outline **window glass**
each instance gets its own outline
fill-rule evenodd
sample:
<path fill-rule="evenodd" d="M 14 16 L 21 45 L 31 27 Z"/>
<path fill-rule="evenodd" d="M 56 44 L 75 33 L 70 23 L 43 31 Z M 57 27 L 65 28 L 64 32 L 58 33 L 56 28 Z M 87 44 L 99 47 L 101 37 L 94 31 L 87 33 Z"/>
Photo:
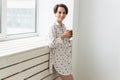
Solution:
<path fill-rule="evenodd" d="M 28 33 L 32 33 L 36 32 L 35 23 L 35 19 L 36 21 L 35 16 L 35 12 L 36 14 L 35 10 L 36 6 L 35 5 L 35 1 L 37 0 L 7 0 L 7 34 L 13 34 Z"/>

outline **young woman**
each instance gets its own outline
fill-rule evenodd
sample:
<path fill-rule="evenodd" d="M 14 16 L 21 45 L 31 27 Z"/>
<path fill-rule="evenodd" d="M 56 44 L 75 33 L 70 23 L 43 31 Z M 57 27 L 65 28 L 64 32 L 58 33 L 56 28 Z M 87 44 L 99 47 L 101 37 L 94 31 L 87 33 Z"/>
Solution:
<path fill-rule="evenodd" d="M 66 28 L 64 24 L 62 22 L 65 18 L 68 13 L 68 9 L 66 5 L 64 4 L 56 4 L 54 7 L 54 13 L 56 18 L 55 23 L 51 26 L 49 36 L 50 41 L 49 39 L 50 55 L 50 72 L 52 73 L 54 69 L 58 74 L 59 74 L 62 80 L 73 80 L 72 71 L 72 47 L 70 39 L 72 36 L 72 30 L 66 30 Z"/>

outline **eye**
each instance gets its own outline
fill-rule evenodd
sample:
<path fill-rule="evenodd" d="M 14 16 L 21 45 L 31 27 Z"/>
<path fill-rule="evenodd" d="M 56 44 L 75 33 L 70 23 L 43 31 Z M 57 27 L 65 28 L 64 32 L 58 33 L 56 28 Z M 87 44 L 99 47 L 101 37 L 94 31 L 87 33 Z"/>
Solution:
<path fill-rule="evenodd" d="M 66 12 L 63 12 L 63 14 L 66 14 Z"/>
<path fill-rule="evenodd" d="M 59 14 L 66 14 L 66 12 L 64 12 L 58 11 Z"/>
<path fill-rule="evenodd" d="M 58 12 L 60 14 L 63 12 Z"/>

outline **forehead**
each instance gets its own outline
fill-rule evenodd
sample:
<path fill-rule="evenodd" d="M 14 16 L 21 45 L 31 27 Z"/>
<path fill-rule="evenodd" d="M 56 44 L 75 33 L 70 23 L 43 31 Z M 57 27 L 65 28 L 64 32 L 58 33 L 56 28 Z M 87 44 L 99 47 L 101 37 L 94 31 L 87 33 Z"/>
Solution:
<path fill-rule="evenodd" d="M 65 8 L 63 7 L 58 7 L 57 11 L 61 11 L 65 12 Z"/>

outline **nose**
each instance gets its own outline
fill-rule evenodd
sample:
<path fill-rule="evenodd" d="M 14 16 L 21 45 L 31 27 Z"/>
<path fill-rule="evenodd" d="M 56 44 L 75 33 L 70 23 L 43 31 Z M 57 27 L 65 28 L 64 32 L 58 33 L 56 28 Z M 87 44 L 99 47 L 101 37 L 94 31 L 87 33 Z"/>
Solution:
<path fill-rule="evenodd" d="M 61 13 L 61 16 L 64 17 L 64 15 L 65 14 Z"/>

